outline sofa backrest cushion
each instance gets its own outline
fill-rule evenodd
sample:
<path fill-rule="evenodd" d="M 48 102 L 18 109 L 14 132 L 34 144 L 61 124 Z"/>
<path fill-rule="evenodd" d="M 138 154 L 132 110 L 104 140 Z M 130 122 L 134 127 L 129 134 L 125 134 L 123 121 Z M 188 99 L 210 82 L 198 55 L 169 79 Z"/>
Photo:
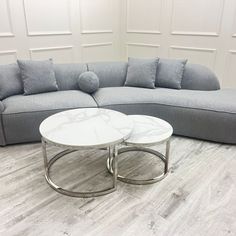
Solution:
<path fill-rule="evenodd" d="M 123 86 L 125 82 L 126 78 L 128 62 L 97 62 L 95 63 L 88 63 L 88 70 L 93 72 L 96 73 L 99 79 L 99 87 L 116 87 Z"/>
<path fill-rule="evenodd" d="M 28 95 L 41 93 L 57 91 L 59 89 L 58 88 L 53 67 L 53 62 L 50 58 L 50 60 L 39 61 L 27 60 L 17 60 L 21 73 L 21 77 L 23 81 L 24 93 L 24 95 Z"/>
<path fill-rule="evenodd" d="M 208 68 L 202 65 L 196 64 L 187 63 L 185 67 L 182 83 L 182 89 L 197 90 L 207 90 L 205 91 L 212 90 L 216 90 L 220 89 L 220 84 L 215 74 Z"/>
<path fill-rule="evenodd" d="M 125 86 L 138 87 L 149 88 L 154 89 L 155 87 L 155 83 L 156 77 L 157 67 L 159 60 L 159 58 L 148 59 L 130 58 L 128 60 L 128 66 L 127 75 L 125 83 Z"/>
<path fill-rule="evenodd" d="M 83 72 L 87 71 L 87 65 L 84 63 L 74 63 L 72 64 L 54 64 L 54 70 L 57 82 L 58 88 L 60 90 L 77 90 L 78 88 L 78 84 L 77 82 L 79 77 Z"/>
<path fill-rule="evenodd" d="M 0 100 L 4 100 L 3 99 L 13 95 L 22 94 L 23 92 L 23 84 L 21 78 L 20 70 L 17 64 L 11 64 L 7 65 L 0 65 Z"/>
<path fill-rule="evenodd" d="M 186 59 L 160 59 L 159 64 L 158 62 L 156 81 L 156 87 L 162 87 L 176 89 L 181 89 L 181 85 L 183 77 L 183 75 L 187 61 Z"/>

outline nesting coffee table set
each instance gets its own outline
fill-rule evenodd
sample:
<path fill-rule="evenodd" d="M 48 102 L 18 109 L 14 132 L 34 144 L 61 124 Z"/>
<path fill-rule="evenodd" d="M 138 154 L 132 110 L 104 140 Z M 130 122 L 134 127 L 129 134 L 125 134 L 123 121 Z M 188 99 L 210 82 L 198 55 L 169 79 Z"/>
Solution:
<path fill-rule="evenodd" d="M 117 189 L 117 179 L 130 184 L 150 184 L 159 181 L 165 177 L 168 172 L 168 168 L 170 144 L 170 139 L 173 132 L 172 126 L 164 120 L 155 117 L 140 115 L 126 115 L 120 112 L 107 109 L 97 108 L 86 108 L 70 110 L 58 113 L 49 117 L 42 122 L 39 129 L 42 137 L 42 143 L 46 181 L 53 189 L 62 194 L 74 197 L 94 197 L 104 195 L 112 192 Z M 90 150 L 93 149 L 108 149 L 107 167 L 108 171 L 112 174 L 113 184 L 110 188 L 91 192 L 76 192 L 65 189 L 55 184 L 50 177 L 50 169 L 56 161 L 70 153 L 80 150 Z M 138 151 L 150 153 L 161 160 L 164 164 L 164 169 L 161 175 L 154 177 L 156 178 L 142 180 L 132 179 L 119 175 L 118 162 L 119 155 L 126 152 L 131 152 Z M 47 149 L 48 145 L 61 147 L 65 150 L 57 154 L 48 161 Z M 163 142 L 166 142 L 166 151 L 165 155 L 150 148 L 150 147 Z"/>

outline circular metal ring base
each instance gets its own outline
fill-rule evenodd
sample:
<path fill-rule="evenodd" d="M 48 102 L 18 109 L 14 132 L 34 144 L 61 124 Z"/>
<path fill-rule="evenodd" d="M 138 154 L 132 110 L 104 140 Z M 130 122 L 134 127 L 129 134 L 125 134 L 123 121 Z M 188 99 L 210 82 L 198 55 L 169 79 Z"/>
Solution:
<path fill-rule="evenodd" d="M 151 179 L 141 180 L 132 179 L 122 176 L 118 174 L 117 179 L 118 179 L 123 182 L 136 185 L 141 185 L 152 184 L 157 182 L 165 178 L 168 173 L 168 172 L 165 167 L 162 174 Z M 134 151 L 140 151 L 149 153 L 154 155 L 162 160 L 162 162 L 164 162 L 166 168 L 167 164 L 168 166 L 168 161 L 166 157 L 162 154 L 159 152 L 149 148 L 143 147 L 123 147 L 118 150 L 118 155 L 124 153 Z M 113 161 L 111 157 L 108 157 L 107 162 L 107 168 L 110 173 L 113 174 L 112 164 L 112 160 Z"/>
<path fill-rule="evenodd" d="M 48 163 L 46 168 L 45 169 L 45 178 L 50 187 L 54 189 L 56 191 L 62 194 L 73 197 L 78 197 L 87 198 L 100 196 L 108 194 L 115 191 L 116 190 L 116 186 L 115 185 L 111 188 L 106 189 L 98 191 L 90 192 L 76 192 L 68 190 L 65 189 L 57 185 L 51 180 L 50 175 L 50 170 L 54 163 L 61 158 L 70 153 L 77 151 L 78 150 L 67 150 L 63 151 L 54 156 Z"/>

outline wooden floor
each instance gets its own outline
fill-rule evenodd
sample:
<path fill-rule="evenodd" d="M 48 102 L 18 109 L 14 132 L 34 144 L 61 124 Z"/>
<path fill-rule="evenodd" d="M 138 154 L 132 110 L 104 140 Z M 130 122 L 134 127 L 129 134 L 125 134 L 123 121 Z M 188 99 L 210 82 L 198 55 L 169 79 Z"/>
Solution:
<path fill-rule="evenodd" d="M 44 178 L 43 164 L 40 144 L 17 145 L 0 148 L 0 235 L 6 236 L 11 235 L 28 236 L 55 236 L 60 235 L 93 236 L 129 236 L 133 235 L 138 236 L 152 235 L 165 236 L 198 236 L 205 235 L 209 236 L 236 235 L 236 146 L 224 145 L 184 138 L 174 137 L 171 144 L 170 173 L 163 181 L 152 185 L 140 186 L 129 185 L 118 181 L 118 190 L 114 193 L 102 197 L 83 199 L 69 197 L 61 195 L 50 188 L 46 183 Z M 101 189 L 111 184 L 111 178 L 105 168 L 106 152 L 90 150 L 71 154 L 59 160 L 52 169 L 52 176 L 56 183 L 74 190 L 82 190 Z M 119 167 L 121 172 L 137 178 L 142 175 L 146 177 L 157 174 L 162 165 L 149 154 L 137 153 L 121 155 Z M 52 154 L 59 150 L 51 147 L 48 151 Z M 165 146 L 154 147 L 155 149 L 163 151 Z"/>

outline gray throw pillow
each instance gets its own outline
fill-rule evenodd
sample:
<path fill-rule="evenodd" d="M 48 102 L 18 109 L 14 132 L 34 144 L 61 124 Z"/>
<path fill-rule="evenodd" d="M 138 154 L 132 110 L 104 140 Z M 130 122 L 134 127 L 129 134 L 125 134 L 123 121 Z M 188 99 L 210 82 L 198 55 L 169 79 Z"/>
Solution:
<path fill-rule="evenodd" d="M 21 60 L 17 60 L 21 73 L 21 77 L 23 81 L 24 93 L 24 95 L 27 95 L 41 93 L 46 92 L 57 91 L 58 89 L 54 71 L 53 68 L 53 64 L 52 60 L 41 61 Z"/>
<path fill-rule="evenodd" d="M 139 87 L 148 88 L 155 88 L 156 72 L 159 59 L 160 58 L 147 59 L 143 59 L 129 58 L 128 63 L 128 69 L 125 84 L 125 86 Z"/>
<path fill-rule="evenodd" d="M 187 62 L 187 60 L 185 59 L 181 60 L 173 59 L 160 59 L 157 69 L 156 83 L 156 87 L 163 87 L 177 89 L 181 89 L 181 84 L 184 72 L 185 66 L 185 65 Z"/>
<path fill-rule="evenodd" d="M 97 75 L 93 72 L 89 71 L 88 72 L 84 72 L 79 76 L 78 81 L 78 85 L 80 89 L 84 92 L 89 93 L 93 93 L 98 90 L 99 86 L 99 79 Z"/>
<path fill-rule="evenodd" d="M 19 68 L 17 64 L 10 64 L 8 65 L 1 65 L 0 68 L 0 100 L 2 100 L 8 97 L 13 95 L 22 94 L 23 92 L 23 87 L 20 72 Z"/>

